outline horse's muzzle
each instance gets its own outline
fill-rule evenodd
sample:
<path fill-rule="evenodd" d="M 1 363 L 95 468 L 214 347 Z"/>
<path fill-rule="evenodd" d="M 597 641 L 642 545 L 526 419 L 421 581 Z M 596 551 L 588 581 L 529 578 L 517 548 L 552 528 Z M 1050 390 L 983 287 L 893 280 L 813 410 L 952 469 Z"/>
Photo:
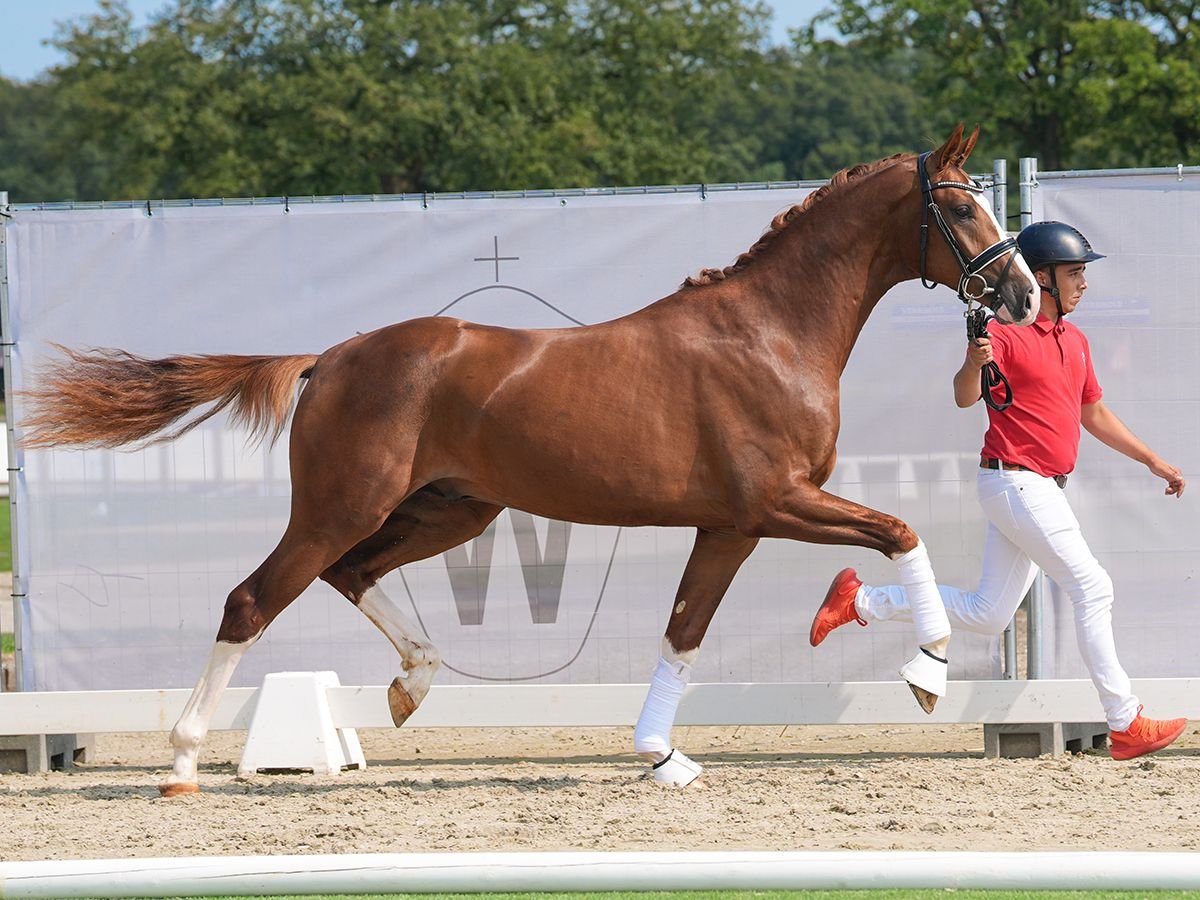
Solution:
<path fill-rule="evenodd" d="M 993 310 L 1000 321 L 1006 324 L 1014 324 L 1022 326 L 1031 324 L 1037 316 L 1038 308 L 1035 304 L 1036 292 L 1031 288 L 1026 288 L 1016 279 L 1005 279 L 993 296 Z"/>

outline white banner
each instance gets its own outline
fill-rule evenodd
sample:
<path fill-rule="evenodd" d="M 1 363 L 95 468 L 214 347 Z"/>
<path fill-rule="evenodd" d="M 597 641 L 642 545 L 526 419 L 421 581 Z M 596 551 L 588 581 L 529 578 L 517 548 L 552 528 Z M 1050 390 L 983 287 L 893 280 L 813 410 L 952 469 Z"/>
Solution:
<path fill-rule="evenodd" d="M 703 267 L 727 265 L 758 238 L 775 214 L 805 196 L 795 189 L 469 200 L 445 199 L 282 205 L 16 212 L 7 229 L 16 388 L 26 385 L 55 342 L 72 347 L 119 347 L 138 354 L 317 352 L 364 331 L 415 316 L 445 314 L 493 324 L 538 327 L 600 322 L 653 302 Z M 259 564 L 281 535 L 289 508 L 286 439 L 269 452 L 249 448 L 219 417 L 178 442 L 141 451 L 24 453 L 17 479 L 25 685 L 42 690 L 190 687 L 203 668 L 229 592 Z M 438 683 L 510 682 L 623 683 L 648 680 L 693 537 L 689 529 L 570 527 L 509 511 L 479 540 L 386 577 L 382 586 L 436 642 L 446 661 Z M 886 296 L 868 323 L 845 373 L 839 462 L 827 489 L 903 518 L 924 537 L 941 581 L 975 585 L 984 526 L 973 494 L 984 412 L 955 408 L 950 378 L 961 362 L 965 337 L 961 305 L 950 289 L 925 290 L 912 281 Z M 911 626 L 892 623 L 842 629 L 815 651 L 807 643 L 808 626 L 834 572 L 850 564 L 876 584 L 895 581 L 895 566 L 872 551 L 764 540 L 736 578 L 702 646 L 695 681 L 892 681 L 912 648 Z M 386 684 L 398 671 L 398 659 L 388 642 L 334 590 L 318 582 L 281 615 L 242 664 L 233 683 L 254 686 L 271 670 L 335 670 L 344 684 Z M 952 646 L 951 678 L 997 677 L 997 641 L 959 633 Z"/>
<path fill-rule="evenodd" d="M 1195 653 L 1200 641 L 1200 433 L 1200 382 L 1194 372 L 1200 353 L 1200 280 L 1196 279 L 1200 240 L 1200 176 L 1169 174 L 1061 176 L 1041 172 L 1034 218 L 1065 221 L 1080 229 L 1104 259 L 1088 265 L 1088 291 L 1072 318 L 1089 337 L 1096 372 L 1107 404 L 1155 451 L 1182 470 L 1191 483 L 1183 499 L 1163 497 L 1164 483 L 1143 467 L 1083 434 L 1078 465 L 1067 489 L 1090 547 L 1115 582 L 1114 627 L 1118 652 L 1124 667 L 1135 677 L 1183 676 L 1200 672 Z M 1087 677 L 1076 646 L 1071 601 L 1055 588 L 1046 644 L 1047 677 Z"/>

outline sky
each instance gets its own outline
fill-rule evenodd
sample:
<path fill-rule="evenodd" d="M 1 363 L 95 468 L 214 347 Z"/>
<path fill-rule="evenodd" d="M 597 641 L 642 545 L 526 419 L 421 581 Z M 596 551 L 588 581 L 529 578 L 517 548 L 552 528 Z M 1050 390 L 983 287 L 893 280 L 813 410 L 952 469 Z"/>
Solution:
<path fill-rule="evenodd" d="M 0 74 L 16 80 L 28 80 L 63 60 L 57 50 L 43 43 L 54 36 L 56 22 L 92 13 L 98 6 L 97 0 L 0 0 Z M 775 12 L 772 34 L 773 43 L 786 43 L 788 30 L 805 24 L 827 5 L 827 0 L 769 0 L 768 4 Z M 166 5 L 164 0 L 127 0 L 138 22 L 143 24 L 149 14 L 159 11 Z"/>

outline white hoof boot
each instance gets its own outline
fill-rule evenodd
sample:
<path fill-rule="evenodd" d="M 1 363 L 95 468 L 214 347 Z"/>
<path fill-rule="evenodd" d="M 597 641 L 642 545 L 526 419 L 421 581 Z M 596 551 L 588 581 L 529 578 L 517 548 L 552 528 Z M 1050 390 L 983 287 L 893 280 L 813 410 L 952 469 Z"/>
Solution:
<path fill-rule="evenodd" d="M 947 679 L 948 665 L 947 660 L 936 656 L 922 648 L 916 656 L 902 667 L 899 674 L 909 685 L 922 709 L 927 713 L 932 713 L 938 698 L 945 695 L 947 688 Z"/>
<path fill-rule="evenodd" d="M 653 779 L 658 783 L 678 787 L 684 787 L 689 785 L 699 777 L 703 770 L 701 766 L 676 749 L 672 749 L 665 758 L 652 766 Z"/>

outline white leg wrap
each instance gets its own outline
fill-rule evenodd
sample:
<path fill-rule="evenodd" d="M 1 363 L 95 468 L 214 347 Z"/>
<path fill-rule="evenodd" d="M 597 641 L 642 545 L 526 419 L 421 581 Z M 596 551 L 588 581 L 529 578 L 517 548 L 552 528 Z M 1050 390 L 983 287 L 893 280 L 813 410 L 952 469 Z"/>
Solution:
<path fill-rule="evenodd" d="M 894 560 L 899 568 L 899 580 L 904 587 L 909 604 L 919 646 L 926 646 L 951 635 L 950 624 L 934 575 L 925 545 L 919 538 L 916 547 Z"/>
<path fill-rule="evenodd" d="M 947 661 L 935 657 L 924 650 L 920 650 L 916 656 L 902 667 L 899 674 L 905 681 L 940 697 L 945 696 L 947 688 L 947 678 L 948 666 Z"/>
<path fill-rule="evenodd" d="M 670 786 L 683 787 L 688 786 L 700 776 L 703 770 L 701 766 L 677 749 L 672 749 L 666 757 L 652 767 L 653 779 L 658 783 Z"/>
<path fill-rule="evenodd" d="M 690 676 L 691 667 L 683 661 L 669 662 L 664 658 L 660 658 L 651 679 L 649 691 L 635 728 L 634 737 L 634 748 L 637 753 L 668 754 L 672 748 L 670 735 L 679 703 Z"/>

